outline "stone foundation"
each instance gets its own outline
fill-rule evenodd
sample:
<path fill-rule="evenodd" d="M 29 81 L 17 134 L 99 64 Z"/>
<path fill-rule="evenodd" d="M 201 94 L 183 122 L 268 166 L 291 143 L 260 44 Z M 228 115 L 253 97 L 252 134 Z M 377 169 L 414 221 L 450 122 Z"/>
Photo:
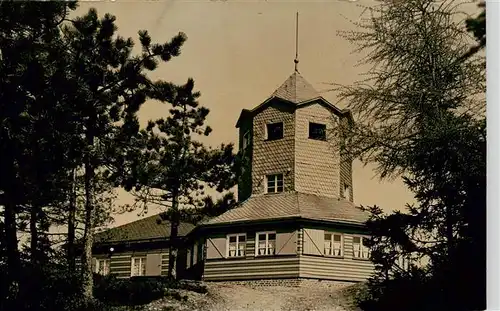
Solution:
<path fill-rule="evenodd" d="M 339 281 L 329 280 L 307 279 L 301 278 L 289 278 L 285 279 L 271 279 L 249 280 L 227 281 L 218 281 L 206 282 L 211 283 L 223 285 L 240 285 L 252 287 L 270 287 L 274 286 L 297 287 L 317 287 L 336 288 L 340 288 L 355 284 L 356 282 Z"/>

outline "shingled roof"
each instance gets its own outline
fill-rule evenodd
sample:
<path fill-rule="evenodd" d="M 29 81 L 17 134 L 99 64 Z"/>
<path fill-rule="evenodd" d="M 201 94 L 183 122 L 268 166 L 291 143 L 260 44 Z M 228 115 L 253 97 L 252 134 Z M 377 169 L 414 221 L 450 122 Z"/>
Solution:
<path fill-rule="evenodd" d="M 224 224 L 251 221 L 281 219 L 297 217 L 307 219 L 329 221 L 342 223 L 363 224 L 369 217 L 368 213 L 357 207 L 351 202 L 334 198 L 296 192 L 285 192 L 285 193 L 254 196 L 243 202 L 237 207 L 228 211 L 223 214 L 204 223 L 206 225 Z"/>
<path fill-rule="evenodd" d="M 296 104 L 313 99 L 320 97 L 319 93 L 297 72 L 295 72 L 271 95 L 283 99 Z"/>
<path fill-rule="evenodd" d="M 109 243 L 139 241 L 144 241 L 160 239 L 169 239 L 171 227 L 169 220 L 163 220 L 159 213 L 139 220 L 98 233 L 95 237 L 95 243 Z M 186 236 L 195 226 L 189 223 L 181 223 L 179 227 L 179 236 Z"/>

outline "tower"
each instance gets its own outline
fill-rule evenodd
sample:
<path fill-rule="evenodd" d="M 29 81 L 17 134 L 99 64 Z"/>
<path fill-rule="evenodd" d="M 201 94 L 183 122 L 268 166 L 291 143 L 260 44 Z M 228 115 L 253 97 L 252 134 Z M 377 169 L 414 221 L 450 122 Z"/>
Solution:
<path fill-rule="evenodd" d="M 353 201 L 352 168 L 352 159 L 341 152 L 340 144 L 343 143 L 339 125 L 350 124 L 352 118 L 349 110 L 341 110 L 322 97 L 302 76 L 298 70 L 298 49 L 296 49 L 295 70 L 264 102 L 250 110 L 244 109 L 241 113 L 236 126 L 239 130 L 239 147 L 244 155 L 244 171 L 238 185 L 238 199 L 242 201 L 252 196 L 285 192 L 298 192 Z"/>

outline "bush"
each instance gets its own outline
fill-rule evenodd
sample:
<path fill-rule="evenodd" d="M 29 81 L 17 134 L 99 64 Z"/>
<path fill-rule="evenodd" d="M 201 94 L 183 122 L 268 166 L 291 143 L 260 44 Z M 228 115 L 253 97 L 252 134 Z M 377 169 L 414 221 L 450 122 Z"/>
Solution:
<path fill-rule="evenodd" d="M 115 306 L 120 305 L 133 306 L 146 304 L 158 299 L 165 297 L 166 293 L 166 288 L 172 288 L 177 287 L 176 282 L 160 277 L 135 277 L 128 279 L 118 279 L 112 276 L 106 276 L 104 277 L 96 275 L 95 278 L 94 294 L 95 298 L 102 302 Z"/>

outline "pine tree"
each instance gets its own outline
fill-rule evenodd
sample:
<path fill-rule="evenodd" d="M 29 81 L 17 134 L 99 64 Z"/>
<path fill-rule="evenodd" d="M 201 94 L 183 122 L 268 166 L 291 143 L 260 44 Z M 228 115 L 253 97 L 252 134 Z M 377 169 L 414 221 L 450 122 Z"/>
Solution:
<path fill-rule="evenodd" d="M 381 178 L 396 176 L 404 171 L 408 164 L 404 155 L 412 152 L 412 139 L 418 137 L 421 125 L 429 113 L 433 114 L 437 110 L 453 110 L 470 116 L 483 116 L 485 112 L 485 73 L 484 58 L 478 53 L 464 60 L 463 55 L 468 52 L 473 41 L 467 32 L 466 26 L 461 19 L 457 17 L 459 5 L 452 1 L 412 0 L 406 1 L 389 2 L 370 8 L 372 17 L 356 24 L 360 31 L 341 32 L 341 35 L 356 46 L 356 52 L 362 52 L 367 55 L 360 62 L 370 68 L 362 81 L 349 86 L 341 86 L 337 88 L 339 99 L 345 102 L 351 110 L 356 120 L 349 137 L 352 141 L 347 147 L 352 155 L 359 158 L 364 162 L 377 163 Z"/>
<path fill-rule="evenodd" d="M 42 208 L 60 199 L 57 187 L 65 185 L 62 181 L 63 172 L 70 166 L 63 142 L 65 126 L 58 118 L 67 114 L 60 98 L 55 95 L 58 91 L 53 82 L 61 77 L 61 57 L 54 57 L 60 53 L 61 49 L 58 27 L 66 17 L 69 11 L 75 8 L 75 4 L 70 2 L 52 3 L 42 3 L 27 2 L 23 3 L 4 2 L 0 4 L 0 169 L 0 205 L 3 206 L 4 226 L 2 237 L 7 265 L 7 274 L 3 284 L 8 288 L 7 297 L 2 297 L 1 301 L 6 309 L 16 309 L 15 304 L 18 297 L 21 267 L 22 263 L 18 249 L 17 235 L 18 231 L 17 223 L 21 214 L 31 215 L 32 262 L 39 259 L 38 249 L 40 242 L 37 224 L 46 222 L 42 217 Z"/>
<path fill-rule="evenodd" d="M 178 87 L 173 87 L 160 81 L 156 83 L 152 94 L 153 98 L 170 103 L 172 107 L 168 117 L 149 122 L 147 128 L 141 131 L 141 137 L 135 147 L 138 152 L 130 153 L 128 160 L 129 173 L 122 182 L 127 190 L 134 190 L 133 194 L 137 197 L 137 201 L 147 208 L 147 204 L 156 204 L 165 208 L 171 224 L 168 277 L 175 277 L 175 266 L 177 253 L 178 227 L 182 217 L 193 213 L 182 213 L 184 209 L 194 209 L 205 206 L 209 200 L 202 200 L 205 187 L 214 187 L 219 191 L 224 191 L 234 186 L 236 177 L 232 169 L 235 159 L 232 145 L 222 145 L 216 149 L 206 148 L 196 137 L 209 135 L 212 129 L 204 124 L 209 111 L 206 107 L 199 106 L 197 99 L 200 93 L 193 91 L 194 81 L 190 79 L 185 85 Z"/>
<path fill-rule="evenodd" d="M 153 85 L 145 73 L 156 69 L 160 61 L 167 61 L 180 54 L 180 49 L 186 38 L 182 32 L 166 44 L 153 44 L 147 31 L 138 32 L 143 51 L 138 55 L 132 55 L 133 40 L 116 36 L 115 16 L 107 14 L 100 19 L 95 9 L 91 9 L 87 14 L 72 21 L 70 25 L 64 27 L 64 33 L 70 59 L 67 74 L 69 78 L 66 95 L 73 108 L 75 121 L 79 126 L 79 134 L 82 151 L 82 167 L 84 171 L 85 211 L 82 264 L 83 278 L 83 295 L 87 300 L 91 300 L 93 283 L 91 261 L 96 208 L 95 199 L 96 175 L 101 174 L 106 166 L 110 165 L 111 160 L 107 158 L 113 148 L 117 148 L 118 142 L 124 143 L 136 134 L 139 128 L 137 116 L 138 111 L 147 98 L 149 90 Z"/>
<path fill-rule="evenodd" d="M 456 16 L 458 7 L 450 1 L 410 0 L 396 3 L 390 2 L 381 6 L 365 28 L 366 32 L 351 33 L 347 36 L 369 54 L 365 60 L 374 67 L 369 71 L 370 80 L 342 89 L 341 97 L 349 101 L 358 119 L 351 137 L 356 143 L 351 151 L 356 155 L 377 163 L 382 177 L 402 175 L 405 183 L 415 195 L 416 204 L 406 206 L 406 210 L 385 214 L 377 206 L 369 208 L 373 217 L 367 223 L 372 233 L 371 241 L 372 259 L 376 266 L 376 275 L 369 281 L 368 294 L 362 301 L 363 310 L 477 310 L 485 308 L 485 220 L 486 146 L 484 93 L 485 89 L 484 58 L 478 53 L 472 53 L 465 57 L 471 44 L 466 27 Z M 402 259 L 410 261 L 403 265 Z"/>

